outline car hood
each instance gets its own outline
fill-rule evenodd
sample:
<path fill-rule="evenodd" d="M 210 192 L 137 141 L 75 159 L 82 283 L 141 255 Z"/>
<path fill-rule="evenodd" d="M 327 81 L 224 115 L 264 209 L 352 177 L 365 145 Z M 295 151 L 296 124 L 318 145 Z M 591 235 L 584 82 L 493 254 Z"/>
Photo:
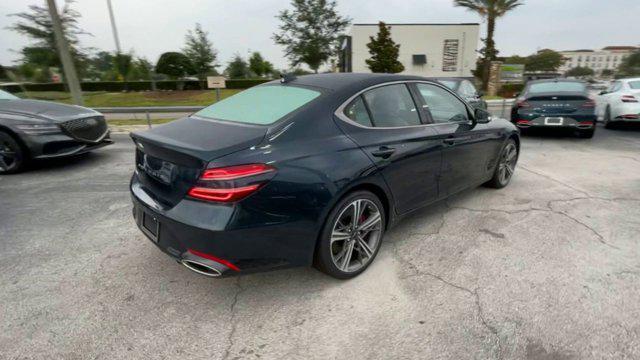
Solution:
<path fill-rule="evenodd" d="M 26 100 L 21 99 L 17 100 L 4 100 L 0 101 L 0 113 L 8 113 L 24 115 L 52 120 L 55 122 L 60 122 L 83 117 L 100 115 L 101 114 L 91 109 L 73 105 L 69 105 L 52 102 L 35 100 Z"/>

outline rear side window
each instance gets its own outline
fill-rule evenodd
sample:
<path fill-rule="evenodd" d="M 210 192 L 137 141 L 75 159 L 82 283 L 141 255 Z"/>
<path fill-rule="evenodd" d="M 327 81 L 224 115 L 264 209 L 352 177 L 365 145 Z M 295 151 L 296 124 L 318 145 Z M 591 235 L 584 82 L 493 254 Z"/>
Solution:
<path fill-rule="evenodd" d="M 371 112 L 373 123 L 375 127 L 397 127 L 419 125 L 421 124 L 419 116 L 415 104 L 407 87 L 404 83 L 379 87 L 365 92 L 363 96 Z"/>
<path fill-rule="evenodd" d="M 530 84 L 528 91 L 530 93 L 535 93 L 558 92 L 582 92 L 586 91 L 586 84 L 579 82 L 567 82 L 562 81 L 558 82 L 546 82 Z"/>
<path fill-rule="evenodd" d="M 0 90 L 0 100 L 14 100 L 19 98 L 7 92 Z"/>
<path fill-rule="evenodd" d="M 372 127 L 372 123 L 362 97 L 359 97 L 350 103 L 346 108 L 344 112 L 347 117 L 353 121 L 364 126 Z"/>
<path fill-rule="evenodd" d="M 640 90 L 640 80 L 636 81 L 629 81 L 628 84 L 630 88 L 636 90 Z"/>
<path fill-rule="evenodd" d="M 283 85 L 266 85 L 264 86 L 259 86 L 248 89 L 214 104 L 196 113 L 197 116 L 229 121 L 252 124 L 266 125 L 271 124 L 279 120 L 285 116 L 317 98 L 321 93 L 317 91 L 299 87 Z"/>

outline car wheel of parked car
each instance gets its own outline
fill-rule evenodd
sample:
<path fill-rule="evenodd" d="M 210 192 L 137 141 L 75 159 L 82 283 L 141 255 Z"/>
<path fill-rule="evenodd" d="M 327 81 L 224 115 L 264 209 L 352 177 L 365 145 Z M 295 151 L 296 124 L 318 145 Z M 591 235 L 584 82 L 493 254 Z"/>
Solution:
<path fill-rule="evenodd" d="M 515 168 L 518 158 L 518 149 L 514 139 L 509 139 L 503 148 L 494 172 L 492 179 L 485 183 L 486 186 L 498 189 L 503 188 L 508 185 L 515 170 Z"/>
<path fill-rule="evenodd" d="M 10 135 L 4 132 L 0 131 L 0 174 L 9 174 L 19 172 L 24 167 L 25 161 L 25 154 L 19 143 Z"/>
<path fill-rule="evenodd" d="M 611 120 L 611 111 L 609 106 L 607 106 L 604 116 L 604 124 L 605 128 L 610 129 L 614 128 L 614 124 Z"/>
<path fill-rule="evenodd" d="M 380 247 L 385 229 L 385 215 L 384 208 L 376 195 L 367 191 L 356 191 L 341 199 L 328 216 L 319 240 L 315 262 L 318 269 L 327 274 L 339 279 L 347 279 L 355 277 L 366 269 L 376 256 Z"/>

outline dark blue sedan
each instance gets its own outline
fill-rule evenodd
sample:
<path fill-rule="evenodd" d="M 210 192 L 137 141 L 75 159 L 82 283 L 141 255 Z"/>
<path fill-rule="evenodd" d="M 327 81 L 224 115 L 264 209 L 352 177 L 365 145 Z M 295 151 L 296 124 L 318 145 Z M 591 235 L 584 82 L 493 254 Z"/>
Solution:
<path fill-rule="evenodd" d="M 136 146 L 136 169 L 130 184 L 136 222 L 144 234 L 161 250 L 195 272 L 210 276 L 232 275 L 269 269 L 313 265 L 329 275 L 343 279 L 354 277 L 365 270 L 376 256 L 386 231 L 406 214 L 463 190 L 483 184 L 500 189 L 509 183 L 518 159 L 520 139 L 518 129 L 506 120 L 490 118 L 486 111 L 472 107 L 443 85 L 420 77 L 376 74 L 324 74 L 288 78 L 256 86 L 208 107 L 189 117 L 146 131 L 131 134 Z"/>

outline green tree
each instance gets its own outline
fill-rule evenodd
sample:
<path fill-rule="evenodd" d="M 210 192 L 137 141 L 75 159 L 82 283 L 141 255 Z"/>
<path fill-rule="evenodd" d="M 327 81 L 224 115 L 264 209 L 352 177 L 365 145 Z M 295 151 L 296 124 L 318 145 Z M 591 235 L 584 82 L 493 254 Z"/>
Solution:
<path fill-rule="evenodd" d="M 132 62 L 132 66 L 128 77 L 132 80 L 150 80 L 152 71 L 152 64 L 145 58 L 141 57 L 136 59 Z"/>
<path fill-rule="evenodd" d="M 586 67 L 582 67 L 578 66 L 578 67 L 573 68 L 566 72 L 565 76 L 578 77 L 583 77 L 592 76 L 594 75 L 594 71 L 590 68 Z"/>
<path fill-rule="evenodd" d="M 5 70 L 4 66 L 0 65 L 0 80 L 5 80 L 9 78 L 6 69 Z"/>
<path fill-rule="evenodd" d="M 604 77 L 610 77 L 614 75 L 615 71 L 611 69 L 604 69 L 603 71 L 602 69 L 601 75 Z"/>
<path fill-rule="evenodd" d="M 404 66 L 398 60 L 400 45 L 395 43 L 391 38 L 390 27 L 383 22 L 379 22 L 379 30 L 376 37 L 371 36 L 370 41 L 367 45 L 372 58 L 365 60 L 365 61 L 370 70 L 375 73 L 398 73 L 404 71 Z"/>
<path fill-rule="evenodd" d="M 484 87 L 486 88 L 488 80 L 488 68 L 489 62 L 495 60 L 498 54 L 495 44 L 494 37 L 497 18 L 504 16 L 508 12 L 524 4 L 523 0 L 453 0 L 455 6 L 466 8 L 479 14 L 482 18 L 486 18 L 487 22 L 487 37 L 482 40 L 485 45 L 481 51 L 483 68 L 482 70 Z"/>
<path fill-rule="evenodd" d="M 291 5 L 295 8 L 291 11 L 287 10 L 281 11 L 277 17 L 281 22 L 278 33 L 274 34 L 276 44 L 284 46 L 286 56 L 290 59 L 292 66 L 296 67 L 302 63 L 307 64 L 316 74 L 321 65 L 328 61 L 330 57 L 336 54 L 339 48 L 342 33 L 350 23 L 350 19 L 339 15 L 336 9 L 336 0 L 292 0 Z"/>
<path fill-rule="evenodd" d="M 270 62 L 265 60 L 259 52 L 253 52 L 249 60 L 249 70 L 254 74 L 259 77 L 267 76 L 273 74 L 275 71 L 273 66 Z"/>
<path fill-rule="evenodd" d="M 618 68 L 618 74 L 625 77 L 636 76 L 640 76 L 640 50 L 638 50 L 626 57 L 621 63 Z"/>
<path fill-rule="evenodd" d="M 232 79 L 236 79 L 247 78 L 249 75 L 249 67 L 246 61 L 238 54 L 236 54 L 231 62 L 230 61 L 225 71 L 228 77 Z"/>
<path fill-rule="evenodd" d="M 113 66 L 116 73 L 117 73 L 118 81 L 126 81 L 129 79 L 129 75 L 132 69 L 132 65 L 133 57 L 131 54 L 119 53 L 113 57 Z"/>
<path fill-rule="evenodd" d="M 555 51 L 549 49 L 545 49 L 539 51 L 535 54 L 528 56 L 525 65 L 525 71 L 542 71 L 553 72 L 558 70 L 565 60 L 561 54 Z"/>
<path fill-rule="evenodd" d="M 507 64 L 526 64 L 527 62 L 527 57 L 523 57 L 518 55 L 514 55 L 504 59 L 504 63 Z"/>
<path fill-rule="evenodd" d="M 215 62 L 217 58 L 217 52 L 214 48 L 212 43 L 208 38 L 208 33 L 203 30 L 200 24 L 196 23 L 194 31 L 189 30 L 185 38 L 186 44 L 182 52 L 188 57 L 192 64 L 193 68 L 199 79 L 204 80 L 208 74 L 215 70 L 218 65 Z"/>
<path fill-rule="evenodd" d="M 177 52 L 165 52 L 160 57 L 156 65 L 156 72 L 162 74 L 166 75 L 170 78 L 174 79 L 178 79 L 194 73 L 192 65 L 188 57 L 181 53 Z"/>
<path fill-rule="evenodd" d="M 42 68 L 39 70 L 47 72 L 49 67 L 54 67 L 61 68 L 61 62 L 58 56 L 53 27 L 47 7 L 36 5 L 29 5 L 29 11 L 8 15 L 19 19 L 7 28 L 30 38 L 34 42 L 29 46 L 23 47 L 20 51 L 23 63 L 30 63 L 32 67 Z M 64 5 L 59 15 L 61 20 L 64 33 L 77 69 L 82 74 L 85 68 L 85 63 L 87 59 L 85 52 L 79 45 L 78 35 L 88 34 L 78 26 L 78 20 L 81 16 L 79 13 L 71 8 L 72 0 L 67 0 Z"/>

